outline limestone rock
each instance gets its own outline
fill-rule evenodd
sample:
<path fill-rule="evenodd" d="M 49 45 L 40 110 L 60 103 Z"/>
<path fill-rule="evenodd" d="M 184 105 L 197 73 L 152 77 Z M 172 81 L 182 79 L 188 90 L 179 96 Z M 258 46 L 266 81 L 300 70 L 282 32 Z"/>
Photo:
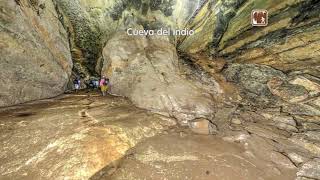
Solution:
<path fill-rule="evenodd" d="M 232 134 L 224 137 L 222 139 L 229 142 L 238 142 L 242 143 L 247 141 L 248 138 L 250 138 L 249 132 L 248 134 L 245 130 L 245 132 L 232 131 Z"/>
<path fill-rule="evenodd" d="M 283 123 L 277 123 L 276 126 L 277 127 L 280 129 L 285 130 L 289 132 L 298 132 L 298 129 L 296 127 Z"/>
<path fill-rule="evenodd" d="M 295 175 L 295 169 L 291 169 L 265 161 L 265 150 L 263 145 L 259 150 L 264 156 L 249 157 L 244 151 L 242 147 L 238 144 L 223 141 L 219 138 L 209 136 L 205 136 L 190 134 L 186 138 L 182 138 L 177 134 L 172 135 L 168 134 L 151 138 L 137 145 L 134 152 L 129 158 L 125 158 L 121 166 L 112 176 L 108 176 L 104 178 L 96 178 L 99 179 L 112 179 L 116 180 L 137 179 L 205 179 L 211 180 L 216 179 L 243 179 L 247 180 L 278 179 L 294 179 Z"/>
<path fill-rule="evenodd" d="M 193 63 L 200 66 L 203 70 L 210 73 L 211 74 L 213 74 L 221 72 L 223 68 L 224 68 L 226 64 L 226 60 L 222 58 L 218 58 L 208 57 L 205 55 L 199 54 L 195 54 L 191 56 L 194 58 L 194 62 Z"/>
<path fill-rule="evenodd" d="M 129 36 L 124 33 L 118 33 L 115 37 L 108 42 L 103 51 L 104 61 L 102 70 L 102 74 L 110 78 L 111 84 L 111 93 L 114 94 L 128 97 L 136 106 L 143 108 L 169 116 L 177 118 L 181 124 L 185 124 L 189 120 L 200 118 L 212 119 L 214 116 L 214 103 L 209 93 L 185 79 L 179 74 L 178 59 L 175 48 L 165 37 L 145 37 L 141 36 L 137 37 Z"/>
<path fill-rule="evenodd" d="M 194 13 L 194 17 L 190 19 L 187 25 L 188 28 L 193 28 L 195 31 L 195 35 L 181 38 L 181 42 L 179 45 L 179 49 L 189 53 L 195 53 L 207 48 L 208 47 L 212 48 L 212 46 L 218 46 L 220 40 L 223 36 L 224 32 L 227 28 L 228 22 L 235 16 L 235 12 L 243 5 L 245 1 L 241 0 L 230 0 L 227 2 L 220 0 L 215 1 L 209 0 L 204 2 L 199 10 Z M 215 55 L 215 49 L 211 49 L 211 53 Z"/>
<path fill-rule="evenodd" d="M 271 107 L 267 108 L 261 109 L 258 111 L 262 113 L 259 113 L 263 115 L 265 113 L 269 115 L 270 116 L 276 116 L 281 114 L 281 108 L 279 107 Z"/>
<path fill-rule="evenodd" d="M 216 134 L 218 130 L 216 125 L 209 121 L 210 120 L 202 119 L 197 119 L 195 120 L 189 121 L 188 124 L 191 130 L 196 133 L 199 134 L 206 134 L 204 135 L 212 134 Z"/>
<path fill-rule="evenodd" d="M 71 38 L 72 49 L 77 48 L 82 51 L 81 64 L 93 74 L 95 70 L 95 65 L 101 56 L 101 52 L 105 43 L 114 36 L 117 31 L 133 27 L 136 25 L 142 25 L 147 29 L 161 29 L 159 28 L 183 29 L 186 23 L 197 9 L 197 8 L 201 7 L 201 1 L 191 1 L 185 0 L 171 1 L 160 1 L 148 0 L 144 1 L 138 0 L 124 0 L 118 1 L 114 0 L 108 1 L 96 0 L 98 1 L 86 0 L 54 0 L 63 13 L 63 18 L 70 24 L 69 31 Z"/>
<path fill-rule="evenodd" d="M 242 123 L 242 122 L 239 118 L 235 117 L 231 119 L 231 123 L 237 125 L 243 124 Z"/>
<path fill-rule="evenodd" d="M 275 129 L 277 129 L 274 127 L 272 128 L 264 126 L 258 124 L 250 123 L 245 128 L 246 130 L 252 134 L 255 134 L 262 137 L 270 139 L 275 139 L 273 140 L 280 139 L 285 139 L 289 137 L 289 134 L 284 132 L 279 131 L 281 130 L 276 131 Z"/>
<path fill-rule="evenodd" d="M 276 108 L 274 111 L 265 110 L 261 110 L 260 114 L 268 120 L 272 121 L 269 124 L 276 126 L 277 128 L 291 132 L 298 132 L 297 123 L 293 117 L 291 116 L 282 115 L 280 112 L 280 110 Z"/>
<path fill-rule="evenodd" d="M 303 177 L 313 179 L 320 179 L 320 159 L 318 158 L 316 158 L 304 164 L 303 165 L 297 173 L 298 178 L 301 177 Z"/>
<path fill-rule="evenodd" d="M 319 126 L 320 122 L 320 116 L 315 116 L 299 115 L 295 115 L 294 118 L 297 122 L 301 124 L 304 123 L 311 123 L 318 124 Z"/>
<path fill-rule="evenodd" d="M 280 129 L 286 130 L 292 132 L 298 132 L 298 129 L 296 127 L 297 125 L 294 119 L 290 116 L 277 116 L 272 119 L 274 121 L 276 126 Z"/>
<path fill-rule="evenodd" d="M 300 85 L 306 88 L 310 93 L 310 95 L 316 95 L 320 93 L 320 80 L 318 78 L 308 75 L 299 75 L 295 77 L 289 82 L 292 84 Z"/>
<path fill-rule="evenodd" d="M 0 54 L 0 75 L 1 79 L 0 94 L 0 106 L 8 106 L 33 100 L 47 98 L 56 96 L 64 92 L 70 76 L 72 67 L 71 55 L 69 47 L 67 34 L 58 18 L 58 14 L 52 1 L 45 1 L 42 5 L 37 3 L 33 4 L 26 0 L 18 1 L 0 1 L 0 45 L 1 49 Z"/>
<path fill-rule="evenodd" d="M 291 153 L 287 153 L 289 154 L 287 155 L 290 160 L 295 163 L 296 166 L 300 165 L 302 163 L 307 161 L 308 159 L 305 157 L 301 155 L 296 153 L 297 152 L 289 152 Z"/>
<path fill-rule="evenodd" d="M 312 178 L 302 177 L 298 177 L 294 180 L 315 180 Z"/>
<path fill-rule="evenodd" d="M 316 137 L 317 139 L 319 135 L 315 134 L 309 134 L 309 137 L 305 135 L 303 133 L 301 134 L 297 134 L 292 137 L 289 138 L 289 140 L 295 144 L 296 144 L 302 147 L 307 150 L 313 154 L 317 155 L 318 157 L 320 154 L 320 142 L 315 141 L 312 137 L 314 138 Z M 310 137 L 311 135 L 311 139 Z"/>
<path fill-rule="evenodd" d="M 320 130 L 320 125 L 313 123 L 302 123 L 302 127 L 304 131 L 313 131 Z"/>
<path fill-rule="evenodd" d="M 303 135 L 305 135 L 307 139 L 311 140 L 312 141 L 320 143 L 320 132 L 318 131 L 306 131 L 308 132 L 304 132 Z"/>
<path fill-rule="evenodd" d="M 1 146 L 0 147 L 0 179 L 89 179 L 96 173 L 107 166 L 117 166 L 116 161 L 124 156 L 128 150 L 140 142 L 158 134 L 176 124 L 174 119 L 165 117 L 134 107 L 131 102 L 126 99 L 118 97 L 101 97 L 96 94 L 90 94 L 91 96 L 87 96 L 88 94 L 83 94 L 75 95 L 62 95 L 62 96 L 48 100 L 37 101 L 32 104 L 24 104 L 20 106 L 16 106 L 11 110 L 1 114 L 0 131 Z"/>
<path fill-rule="evenodd" d="M 312 121 L 313 121 L 312 119 L 316 120 L 314 121 L 318 121 L 320 114 L 320 109 L 317 107 L 311 104 L 307 103 L 295 103 L 293 104 L 287 104 L 283 106 L 283 112 L 285 112 L 289 113 L 293 115 L 303 116 L 306 117 Z"/>
<path fill-rule="evenodd" d="M 200 87 L 205 89 L 209 93 L 213 94 L 213 98 L 217 101 L 222 102 L 222 101 L 229 104 L 239 102 L 241 98 L 238 90 L 235 85 L 227 81 L 221 73 L 216 73 L 221 71 L 225 63 L 223 59 L 219 58 L 207 57 L 209 56 L 201 54 L 199 55 L 190 55 L 182 52 L 178 52 L 179 60 L 179 68 L 181 72 L 180 75 L 191 81 L 196 85 Z M 207 61 L 209 58 L 209 62 Z"/>
<path fill-rule="evenodd" d="M 265 114 L 256 113 L 258 112 L 244 111 L 246 112 L 241 112 L 239 116 L 240 119 L 246 122 L 263 122 L 267 120 L 266 116 L 265 118 L 264 115 Z"/>
<path fill-rule="evenodd" d="M 270 91 L 267 85 L 268 81 L 275 77 L 282 79 L 286 79 L 286 75 L 282 72 L 274 69 L 270 67 L 262 65 L 246 64 L 235 64 L 235 63 L 228 66 L 223 72 L 227 80 L 234 83 L 238 84 L 247 98 L 256 103 L 268 104 L 274 101 L 275 98 Z"/>
<path fill-rule="evenodd" d="M 228 66 L 224 73 L 227 79 L 228 80 L 232 82 L 239 83 L 246 83 L 245 80 L 250 81 L 245 85 L 248 85 L 247 89 L 257 93 L 258 91 L 263 89 L 265 88 L 268 81 L 275 77 L 278 77 L 284 79 L 286 78 L 285 74 L 282 72 L 274 69 L 268 66 L 257 65 L 251 64 L 239 64 L 233 63 Z M 254 83 L 250 86 L 249 82 L 250 82 Z"/>
<path fill-rule="evenodd" d="M 293 169 L 296 168 L 288 158 L 282 154 L 278 152 L 272 151 L 270 154 L 270 160 L 276 164 L 283 166 L 287 168 Z"/>
<path fill-rule="evenodd" d="M 283 100 L 291 103 L 298 102 L 305 100 L 307 97 L 308 99 L 308 91 L 302 86 L 298 85 L 294 85 L 287 82 L 279 78 L 275 77 L 270 80 L 269 80 L 267 84 L 269 89 L 273 95 L 279 96 Z"/>
<path fill-rule="evenodd" d="M 208 0 L 194 16 L 186 26 L 196 30 L 195 35 L 183 38 L 179 48 L 185 52 L 194 53 L 203 51 L 207 47 L 211 53 L 226 56 L 230 61 L 240 63 L 247 63 L 269 65 L 277 69 L 284 71 L 300 70 L 319 77 L 320 76 L 318 50 L 319 52 L 319 18 L 317 10 L 320 5 L 318 1 L 299 0 L 275 1 L 253 0 L 229 0 L 227 3 L 221 0 L 213 1 Z M 269 13 L 269 23 L 267 27 L 263 28 L 252 27 L 250 21 L 250 17 L 252 9 L 267 9 Z"/>

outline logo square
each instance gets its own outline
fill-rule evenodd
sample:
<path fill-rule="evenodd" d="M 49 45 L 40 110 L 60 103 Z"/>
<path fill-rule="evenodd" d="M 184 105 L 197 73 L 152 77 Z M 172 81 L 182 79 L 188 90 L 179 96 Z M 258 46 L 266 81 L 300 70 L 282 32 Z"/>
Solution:
<path fill-rule="evenodd" d="M 251 22 L 252 26 L 267 26 L 268 24 L 268 12 L 267 10 L 259 9 L 255 9 L 257 10 L 252 10 L 251 15 Z"/>

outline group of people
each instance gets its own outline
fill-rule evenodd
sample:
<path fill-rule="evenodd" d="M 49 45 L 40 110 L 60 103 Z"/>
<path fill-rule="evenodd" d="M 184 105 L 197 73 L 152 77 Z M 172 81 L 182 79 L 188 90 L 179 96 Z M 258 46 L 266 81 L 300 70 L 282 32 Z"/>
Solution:
<path fill-rule="evenodd" d="M 104 97 L 107 93 L 109 86 L 110 88 L 110 83 L 109 79 L 104 76 L 99 80 L 101 81 L 95 80 L 90 80 L 89 85 L 91 88 L 96 89 L 100 87 L 100 89 L 102 93 L 102 94 Z M 75 91 L 76 92 L 80 89 L 81 83 L 80 78 L 78 77 L 76 78 L 75 78 L 73 82 Z"/>

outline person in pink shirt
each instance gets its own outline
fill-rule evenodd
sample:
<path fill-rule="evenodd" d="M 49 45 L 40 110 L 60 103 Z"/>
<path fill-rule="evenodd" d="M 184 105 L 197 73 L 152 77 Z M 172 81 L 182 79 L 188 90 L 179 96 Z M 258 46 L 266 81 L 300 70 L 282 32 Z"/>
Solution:
<path fill-rule="evenodd" d="M 106 79 L 105 80 L 105 76 L 103 76 L 100 80 L 99 85 L 100 87 L 104 85 L 102 84 L 104 84 Z"/>
<path fill-rule="evenodd" d="M 100 83 L 99 83 L 102 94 L 104 97 L 106 95 L 108 88 L 109 79 L 104 76 L 103 76 L 100 81 Z"/>

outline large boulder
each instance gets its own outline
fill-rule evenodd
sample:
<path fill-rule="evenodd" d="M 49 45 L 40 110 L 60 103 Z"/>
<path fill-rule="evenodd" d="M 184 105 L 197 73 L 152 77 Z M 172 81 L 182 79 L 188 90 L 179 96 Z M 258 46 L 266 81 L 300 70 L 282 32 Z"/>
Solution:
<path fill-rule="evenodd" d="M 185 79 L 179 74 L 178 59 L 175 47 L 170 43 L 166 37 L 153 36 L 149 37 L 139 36 L 129 36 L 124 33 L 117 33 L 106 45 L 103 51 L 104 61 L 102 70 L 102 74 L 110 78 L 111 84 L 111 93 L 114 94 L 128 97 L 133 103 L 139 107 L 177 118 L 181 124 L 186 124 L 188 120 L 192 120 L 198 118 L 206 118 L 211 120 L 214 115 L 214 104 L 211 95 L 204 90 Z"/>
<path fill-rule="evenodd" d="M 12 105 L 38 99 L 52 97 L 64 92 L 66 86 L 68 82 L 72 67 L 72 62 L 69 47 L 67 34 L 59 20 L 54 4 L 50 1 L 35 1 L 20 0 L 18 1 L 0 1 L 0 45 L 1 49 L 0 54 L 0 75 L 1 79 L 0 94 L 0 107 Z"/>

